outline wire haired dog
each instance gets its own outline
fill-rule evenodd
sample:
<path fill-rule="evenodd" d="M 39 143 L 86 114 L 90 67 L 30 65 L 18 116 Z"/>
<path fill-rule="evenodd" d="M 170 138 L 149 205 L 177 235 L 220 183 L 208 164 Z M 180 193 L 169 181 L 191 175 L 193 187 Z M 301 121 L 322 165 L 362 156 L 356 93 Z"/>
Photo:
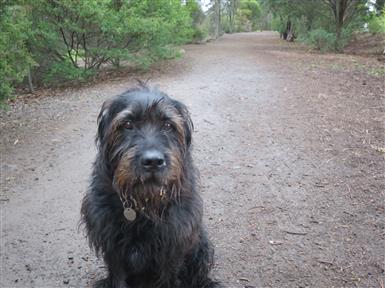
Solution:
<path fill-rule="evenodd" d="M 89 189 L 83 200 L 81 209 L 82 221 L 85 225 L 90 245 L 98 255 L 102 255 L 108 268 L 108 277 L 95 283 L 94 287 L 123 288 L 207 288 L 221 287 L 218 283 L 210 279 L 208 275 L 213 265 L 213 248 L 202 226 L 202 202 L 197 190 L 197 177 L 190 153 L 191 137 L 193 125 L 186 107 L 181 103 L 172 99 L 163 93 L 144 86 L 132 89 L 105 102 L 98 117 L 98 126 L 97 141 L 98 153 L 93 168 L 92 181 Z"/>

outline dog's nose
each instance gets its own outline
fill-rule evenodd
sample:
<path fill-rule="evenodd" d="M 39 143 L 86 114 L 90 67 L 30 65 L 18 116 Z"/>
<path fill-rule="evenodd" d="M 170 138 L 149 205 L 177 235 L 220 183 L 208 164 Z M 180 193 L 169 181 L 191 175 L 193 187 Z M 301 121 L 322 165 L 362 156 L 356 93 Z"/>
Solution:
<path fill-rule="evenodd" d="M 143 154 L 141 162 L 142 166 L 147 170 L 157 170 L 165 166 L 165 160 L 164 156 L 160 151 L 156 150 L 148 150 L 143 153 Z"/>

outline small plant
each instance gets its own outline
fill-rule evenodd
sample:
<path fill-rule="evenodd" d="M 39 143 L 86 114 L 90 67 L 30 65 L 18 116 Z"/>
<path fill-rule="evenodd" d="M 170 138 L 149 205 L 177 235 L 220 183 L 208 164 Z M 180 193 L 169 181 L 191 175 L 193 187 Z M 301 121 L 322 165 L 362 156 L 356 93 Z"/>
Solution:
<path fill-rule="evenodd" d="M 199 43 L 204 41 L 207 37 L 207 31 L 202 27 L 195 27 L 193 31 L 193 42 Z"/>
<path fill-rule="evenodd" d="M 368 25 L 369 32 L 376 34 L 379 33 L 385 33 L 385 12 L 384 10 L 384 14 L 378 16 L 374 16 L 369 20 Z"/>
<path fill-rule="evenodd" d="M 335 47 L 336 37 L 334 33 L 331 33 L 323 29 L 316 29 L 311 31 L 310 31 L 307 38 L 307 42 L 311 45 L 316 49 L 321 51 L 322 52 L 331 51 L 335 50 Z"/>

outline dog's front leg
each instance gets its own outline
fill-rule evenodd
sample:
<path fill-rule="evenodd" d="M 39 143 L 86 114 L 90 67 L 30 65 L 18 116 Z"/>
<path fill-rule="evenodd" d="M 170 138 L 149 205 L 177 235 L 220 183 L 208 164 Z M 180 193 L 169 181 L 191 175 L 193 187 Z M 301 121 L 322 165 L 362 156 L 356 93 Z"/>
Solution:
<path fill-rule="evenodd" d="M 124 275 L 116 275 L 114 276 L 113 277 L 113 283 L 112 288 L 130 288 L 127 283 L 126 280 L 126 276 Z"/>
<path fill-rule="evenodd" d="M 167 269 L 164 270 L 160 272 L 162 273 L 159 275 L 159 279 L 150 287 L 152 288 L 156 287 L 157 288 L 185 288 L 179 285 L 181 285 L 181 282 L 179 281 L 177 273 L 174 272 L 176 271 L 171 271 Z"/>
<path fill-rule="evenodd" d="M 189 246 L 191 245 L 191 241 L 197 240 L 194 236 L 200 228 L 202 216 L 201 205 L 200 201 L 197 199 L 187 199 L 182 202 L 169 208 L 169 216 L 167 220 L 168 229 L 169 235 L 176 243 L 172 243 L 177 246 L 181 245 L 181 249 L 183 250 Z"/>
<path fill-rule="evenodd" d="M 109 273 L 112 281 L 112 285 L 111 288 L 130 288 L 126 281 L 127 277 L 125 273 L 122 271 L 121 270 L 118 274 L 115 270 L 114 274 Z"/>

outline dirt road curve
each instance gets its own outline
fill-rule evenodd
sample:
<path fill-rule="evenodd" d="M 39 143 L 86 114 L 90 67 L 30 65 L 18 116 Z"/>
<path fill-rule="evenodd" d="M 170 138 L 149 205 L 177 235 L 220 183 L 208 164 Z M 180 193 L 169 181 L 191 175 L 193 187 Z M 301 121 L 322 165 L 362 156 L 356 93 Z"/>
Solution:
<path fill-rule="evenodd" d="M 282 43 L 272 32 L 229 35 L 207 45 L 187 46 L 185 58 L 162 66 L 158 72 L 152 74 L 152 83 L 189 105 L 195 124 L 194 155 L 201 172 L 202 194 L 205 201 L 205 221 L 216 247 L 217 265 L 213 273 L 230 288 L 275 287 L 384 287 L 384 190 L 384 78 L 375 74 L 381 65 L 376 60 L 342 55 L 321 55 L 308 53 L 291 44 Z M 14 104 L 8 112 L 1 112 L 1 253 L 1 287 L 89 287 L 90 283 L 103 275 L 103 264 L 90 252 L 83 234 L 77 230 L 80 202 L 85 189 L 95 151 L 93 139 L 96 129 L 95 118 L 103 100 L 126 89 L 133 83 L 123 78 L 82 89 L 52 94 L 45 97 Z"/>

